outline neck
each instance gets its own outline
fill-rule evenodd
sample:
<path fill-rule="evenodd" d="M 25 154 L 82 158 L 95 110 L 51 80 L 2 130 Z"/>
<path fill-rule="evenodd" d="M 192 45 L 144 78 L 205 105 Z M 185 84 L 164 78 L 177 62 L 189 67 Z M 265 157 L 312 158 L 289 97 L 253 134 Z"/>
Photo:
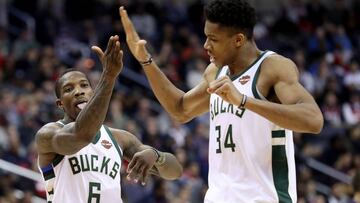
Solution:
<path fill-rule="evenodd" d="M 260 53 L 260 51 L 253 40 L 251 40 L 246 43 L 240 48 L 239 49 L 236 58 L 232 63 L 228 65 L 230 70 L 231 75 L 235 75 L 241 72 L 247 68 L 259 57 Z"/>
<path fill-rule="evenodd" d="M 63 119 L 62 120 L 63 123 L 66 124 L 71 123 L 69 122 L 74 122 L 75 120 L 71 118 L 66 114 L 65 114 Z"/>

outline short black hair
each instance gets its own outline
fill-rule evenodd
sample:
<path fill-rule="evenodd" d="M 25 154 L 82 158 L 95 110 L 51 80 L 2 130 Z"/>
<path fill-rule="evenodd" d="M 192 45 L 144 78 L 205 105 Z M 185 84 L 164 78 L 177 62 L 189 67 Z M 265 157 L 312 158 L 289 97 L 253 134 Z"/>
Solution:
<path fill-rule="evenodd" d="M 236 29 L 242 31 L 247 38 L 250 39 L 253 37 L 253 30 L 257 20 L 255 10 L 247 1 L 243 0 L 212 0 L 205 6 L 204 11 L 205 16 L 207 20 L 213 23 L 217 23 L 223 26 Z"/>
<path fill-rule="evenodd" d="M 84 74 L 86 78 L 89 82 L 90 84 L 90 81 L 87 75 L 81 71 L 78 70 L 74 68 L 71 68 L 67 69 L 63 72 L 62 72 L 55 82 L 55 94 L 58 99 L 61 97 L 61 86 L 63 82 L 63 80 L 62 79 L 64 75 L 70 72 L 80 72 Z"/>

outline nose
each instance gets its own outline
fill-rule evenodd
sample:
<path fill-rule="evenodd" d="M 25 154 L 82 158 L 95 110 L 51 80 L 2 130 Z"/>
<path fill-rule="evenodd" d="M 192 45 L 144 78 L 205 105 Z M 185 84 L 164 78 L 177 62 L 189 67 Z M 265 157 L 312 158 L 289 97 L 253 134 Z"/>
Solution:
<path fill-rule="evenodd" d="M 75 95 L 76 97 L 84 95 L 85 93 L 82 88 L 76 88 L 75 91 Z"/>
<path fill-rule="evenodd" d="M 207 38 L 203 46 L 204 48 L 204 49 L 208 50 L 209 49 L 209 45 L 208 40 Z"/>

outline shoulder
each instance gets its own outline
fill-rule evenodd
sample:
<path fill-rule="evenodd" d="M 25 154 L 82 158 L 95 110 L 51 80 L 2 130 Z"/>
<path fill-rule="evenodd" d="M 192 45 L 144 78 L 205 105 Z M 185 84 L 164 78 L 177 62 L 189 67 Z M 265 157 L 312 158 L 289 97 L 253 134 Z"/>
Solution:
<path fill-rule="evenodd" d="M 107 126 L 106 126 L 110 131 L 111 132 L 113 136 L 120 137 L 127 137 L 133 134 L 131 134 L 131 133 L 125 130 L 114 128 Z"/>
<path fill-rule="evenodd" d="M 48 146 L 51 141 L 52 137 L 55 135 L 58 130 L 62 128 L 62 125 L 59 124 L 55 122 L 52 122 L 45 125 L 38 130 L 35 136 L 35 141 L 37 145 L 39 152 L 41 152 L 43 147 L 44 146 Z"/>
<path fill-rule="evenodd" d="M 131 133 L 125 130 L 108 127 L 110 131 L 114 137 L 117 143 L 124 149 L 125 149 L 132 145 L 138 145 L 140 142 L 138 138 L 134 135 Z"/>
<path fill-rule="evenodd" d="M 52 123 L 48 123 L 42 127 L 37 131 L 36 136 L 37 139 L 40 138 L 53 135 L 58 130 L 62 128 L 63 127 L 59 124 L 55 122 L 50 122 Z"/>
<path fill-rule="evenodd" d="M 270 55 L 263 60 L 261 67 L 261 75 L 272 78 L 276 80 L 283 79 L 295 79 L 297 80 L 299 76 L 299 72 L 295 63 L 290 59 L 281 55 L 275 53 Z"/>
<path fill-rule="evenodd" d="M 124 158 L 127 160 L 130 160 L 135 153 L 138 152 L 143 144 L 140 141 L 136 136 L 129 132 L 124 130 L 112 128 L 109 128 L 115 139 L 117 143 L 122 149 L 124 154 Z"/>

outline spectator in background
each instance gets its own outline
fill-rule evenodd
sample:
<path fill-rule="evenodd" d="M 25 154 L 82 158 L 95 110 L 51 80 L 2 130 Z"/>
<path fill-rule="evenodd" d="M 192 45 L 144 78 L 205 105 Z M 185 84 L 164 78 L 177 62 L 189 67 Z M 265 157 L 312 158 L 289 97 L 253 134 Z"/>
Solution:
<path fill-rule="evenodd" d="M 350 97 L 349 101 L 344 103 L 342 107 L 342 113 L 344 117 L 344 120 L 347 125 L 356 125 L 360 123 L 360 91 L 351 91 L 350 93 Z"/>
<path fill-rule="evenodd" d="M 360 91 L 360 68 L 359 64 L 357 60 L 352 60 L 349 67 L 349 72 L 345 73 L 344 82 L 345 86 L 351 90 L 355 90 Z"/>
<path fill-rule="evenodd" d="M 341 106 L 339 104 L 338 98 L 334 92 L 327 92 L 324 97 L 324 100 L 320 107 L 323 113 L 324 117 L 324 128 L 322 132 L 328 138 L 329 138 L 337 134 L 341 134 L 342 136 L 344 133 L 343 124 L 343 119 Z"/>

